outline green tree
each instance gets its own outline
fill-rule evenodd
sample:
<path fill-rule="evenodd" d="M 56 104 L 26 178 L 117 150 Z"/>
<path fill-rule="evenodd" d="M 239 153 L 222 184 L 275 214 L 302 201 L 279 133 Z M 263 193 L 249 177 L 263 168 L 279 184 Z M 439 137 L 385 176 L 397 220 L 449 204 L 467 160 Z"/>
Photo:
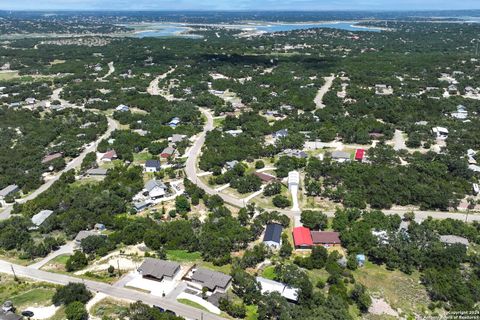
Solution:
<path fill-rule="evenodd" d="M 326 228 L 328 223 L 328 219 L 327 216 L 320 211 L 306 210 L 307 211 L 302 211 L 301 216 L 301 223 L 306 227 L 313 230 L 321 230 Z"/>
<path fill-rule="evenodd" d="M 75 251 L 73 255 L 69 257 L 69 258 L 66 263 L 66 270 L 69 272 L 80 270 L 88 265 L 88 260 L 85 254 L 80 251 Z"/>
<path fill-rule="evenodd" d="M 176 212 L 180 214 L 184 214 L 190 211 L 190 203 L 187 197 L 183 195 L 182 195 L 175 197 L 175 208 Z"/>
<path fill-rule="evenodd" d="M 75 301 L 68 304 L 65 309 L 65 313 L 67 318 L 67 320 L 87 320 L 89 316 L 84 304 L 83 303 L 78 301 Z"/>
<path fill-rule="evenodd" d="M 53 304 L 57 305 L 57 306 L 61 304 L 66 305 L 77 301 L 83 304 L 87 303 L 93 296 L 83 283 L 70 283 L 65 286 L 56 289 L 56 291 L 52 299 Z"/>
<path fill-rule="evenodd" d="M 285 208 L 289 206 L 290 206 L 290 200 L 284 196 L 280 195 L 276 195 L 272 200 L 273 205 L 276 207 L 281 208 Z"/>

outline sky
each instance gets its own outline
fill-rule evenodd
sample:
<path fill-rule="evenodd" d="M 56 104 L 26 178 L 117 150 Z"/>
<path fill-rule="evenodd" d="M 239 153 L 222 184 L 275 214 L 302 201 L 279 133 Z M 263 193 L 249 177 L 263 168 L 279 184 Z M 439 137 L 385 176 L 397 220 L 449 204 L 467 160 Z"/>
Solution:
<path fill-rule="evenodd" d="M 462 0 L 458 1 L 446 0 L 0 0 L 0 9 L 7 10 L 50 10 L 54 9 L 63 10 L 180 10 L 233 10 L 237 11 L 248 10 L 294 10 L 299 11 L 304 10 L 308 11 L 337 10 L 444 10 L 455 9 L 459 10 L 472 9 L 480 9 L 480 0 Z"/>

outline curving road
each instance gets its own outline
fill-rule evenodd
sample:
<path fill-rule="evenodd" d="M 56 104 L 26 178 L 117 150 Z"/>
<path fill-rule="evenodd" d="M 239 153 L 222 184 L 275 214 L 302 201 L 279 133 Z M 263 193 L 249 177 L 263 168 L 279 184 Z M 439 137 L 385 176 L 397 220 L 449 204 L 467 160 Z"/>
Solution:
<path fill-rule="evenodd" d="M 32 279 L 61 285 L 65 285 L 71 282 L 85 284 L 88 289 L 94 292 L 99 292 L 115 298 L 133 301 L 141 301 L 146 304 L 158 306 L 171 311 L 188 319 L 202 320 L 222 320 L 224 318 L 178 302 L 177 301 L 159 297 L 131 289 L 116 287 L 109 284 L 105 283 L 82 279 L 66 275 L 39 270 L 34 268 L 17 265 L 4 261 L 0 260 L 0 273 L 13 274 L 12 268 L 18 277 L 26 277 Z"/>
<path fill-rule="evenodd" d="M 108 128 L 106 132 L 98 138 L 95 142 L 91 143 L 81 152 L 79 156 L 70 161 L 65 167 L 64 169 L 58 172 L 51 178 L 42 185 L 37 189 L 30 194 L 23 198 L 17 200 L 16 203 L 23 203 L 34 199 L 42 193 L 49 189 L 60 177 L 63 173 L 76 168 L 80 167 L 83 160 L 88 153 L 96 151 L 98 145 L 100 141 L 104 139 L 109 137 L 111 133 L 119 127 L 118 122 L 109 117 L 107 118 L 108 124 Z M 0 214 L 0 220 L 4 220 L 10 218 L 13 205 L 8 205 Z"/>

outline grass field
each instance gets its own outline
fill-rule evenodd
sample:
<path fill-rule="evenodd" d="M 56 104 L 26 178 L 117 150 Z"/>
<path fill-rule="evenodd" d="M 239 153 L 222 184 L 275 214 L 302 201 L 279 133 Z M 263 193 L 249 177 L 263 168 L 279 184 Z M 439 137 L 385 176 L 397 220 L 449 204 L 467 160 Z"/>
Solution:
<path fill-rule="evenodd" d="M 200 309 L 204 311 L 209 312 L 206 308 L 199 304 L 193 301 L 186 299 L 177 299 L 177 301 L 181 303 L 195 308 Z"/>
<path fill-rule="evenodd" d="M 246 315 L 245 319 L 248 320 L 256 320 L 258 319 L 258 315 L 257 310 L 258 312 L 258 306 L 254 305 L 250 305 L 246 306 Z"/>
<path fill-rule="evenodd" d="M 169 260 L 181 262 L 195 262 L 201 260 L 201 256 L 200 252 L 189 252 L 185 250 L 166 250 L 167 258 Z"/>
<path fill-rule="evenodd" d="M 19 76 L 18 72 L 14 71 L 3 71 L 1 72 L 0 73 L 0 81 L 6 81 L 14 79 L 19 77 Z"/>
<path fill-rule="evenodd" d="M 108 298 L 102 300 L 93 306 L 91 310 L 91 315 L 100 319 L 106 318 L 109 319 L 125 319 L 128 311 L 128 305 L 127 303 Z"/>
<path fill-rule="evenodd" d="M 24 279 L 20 279 L 17 283 L 12 276 L 6 275 L 2 275 L 0 278 L 0 301 L 11 300 L 18 309 L 23 309 L 30 306 L 46 306 L 51 305 L 51 299 L 55 292 L 55 285 L 39 282 L 35 282 Z"/>
<path fill-rule="evenodd" d="M 368 261 L 365 266 L 357 269 L 354 274 L 356 280 L 367 287 L 372 295 L 376 297 L 383 297 L 388 304 L 393 308 L 399 310 L 408 315 L 413 313 L 424 314 L 430 301 L 427 293 L 424 287 L 419 283 L 420 279 L 418 271 L 410 275 L 405 274 L 397 270 L 393 271 L 386 270 L 385 267 L 372 264 Z"/>

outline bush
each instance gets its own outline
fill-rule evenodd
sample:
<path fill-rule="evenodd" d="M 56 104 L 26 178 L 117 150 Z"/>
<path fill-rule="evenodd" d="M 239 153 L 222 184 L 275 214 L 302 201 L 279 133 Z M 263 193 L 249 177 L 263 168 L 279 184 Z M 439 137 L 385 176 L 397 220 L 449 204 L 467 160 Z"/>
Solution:
<path fill-rule="evenodd" d="M 281 184 L 278 182 L 274 182 L 269 184 L 265 187 L 263 194 L 266 196 L 271 196 L 275 195 L 280 194 L 281 190 Z"/>
<path fill-rule="evenodd" d="M 86 309 L 84 304 L 78 301 L 76 301 L 67 305 L 66 309 L 65 310 L 66 316 L 68 320 L 87 320 L 88 318 L 88 313 Z"/>
<path fill-rule="evenodd" d="M 75 251 L 75 253 L 67 260 L 66 265 L 66 270 L 69 272 L 76 271 L 81 269 L 88 265 L 88 261 L 86 255 L 80 251 Z"/>
<path fill-rule="evenodd" d="M 76 301 L 80 302 L 84 304 L 88 302 L 92 298 L 92 294 L 86 287 L 83 283 L 70 283 L 65 286 L 58 288 L 55 293 L 52 299 L 53 304 L 58 305 L 62 304 L 67 305 L 71 303 Z"/>
<path fill-rule="evenodd" d="M 261 169 L 265 167 L 265 163 L 261 160 L 258 160 L 255 164 L 255 168 L 257 169 Z"/>
<path fill-rule="evenodd" d="M 290 206 L 290 200 L 284 196 L 280 195 L 278 195 L 273 198 L 272 202 L 275 207 L 281 208 L 285 208 L 289 206 Z"/>

